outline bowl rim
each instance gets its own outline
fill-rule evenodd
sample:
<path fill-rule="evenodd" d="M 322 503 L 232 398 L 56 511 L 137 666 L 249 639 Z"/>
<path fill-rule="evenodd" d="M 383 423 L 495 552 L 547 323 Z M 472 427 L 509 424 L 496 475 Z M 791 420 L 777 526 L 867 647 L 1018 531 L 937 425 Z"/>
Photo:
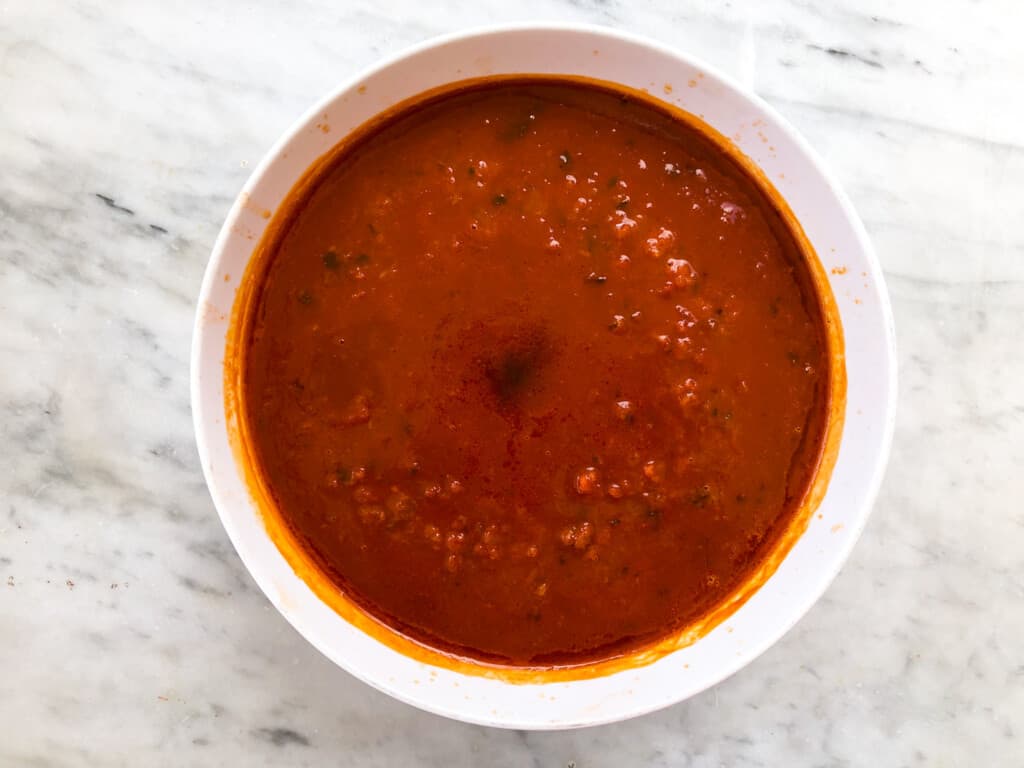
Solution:
<path fill-rule="evenodd" d="M 589 23 L 557 22 L 521 22 L 508 24 L 483 25 L 434 36 L 383 57 L 348 76 L 294 120 L 263 155 L 234 199 L 211 251 L 198 297 L 190 351 L 190 400 L 196 444 L 205 481 L 219 518 L 247 571 L 285 620 L 310 644 L 339 667 L 370 686 L 412 706 L 459 721 L 494 727 L 535 730 L 555 730 L 587 727 L 617 722 L 660 710 L 698 694 L 732 676 L 778 642 L 817 603 L 846 562 L 859 539 L 877 499 L 889 460 L 895 427 L 897 396 L 897 362 L 895 325 L 889 294 L 879 260 L 866 230 L 843 187 L 807 141 L 776 109 L 731 76 L 697 57 L 646 36 Z M 246 555 L 237 525 L 218 503 L 207 435 L 208 425 L 203 418 L 200 373 L 204 343 L 204 306 L 217 279 L 216 268 L 230 239 L 248 193 L 310 122 L 362 82 L 421 53 L 472 39 L 526 33 L 582 34 L 646 48 L 704 73 L 772 119 L 812 166 L 831 191 L 865 261 L 876 293 L 885 336 L 885 398 L 878 408 L 884 415 L 879 447 L 869 473 L 863 500 L 849 533 L 830 559 L 830 565 L 809 576 L 815 583 L 801 598 L 792 600 L 786 612 L 790 618 L 776 629 L 762 633 L 743 656 L 722 664 L 704 684 L 688 689 L 684 695 L 653 698 L 646 704 L 581 721 L 554 722 L 490 717 L 482 712 L 445 706 L 426 696 L 414 697 L 354 664 L 342 663 L 326 645 L 305 630 L 292 612 L 285 610 L 258 570 L 250 566 L 255 557 Z"/>

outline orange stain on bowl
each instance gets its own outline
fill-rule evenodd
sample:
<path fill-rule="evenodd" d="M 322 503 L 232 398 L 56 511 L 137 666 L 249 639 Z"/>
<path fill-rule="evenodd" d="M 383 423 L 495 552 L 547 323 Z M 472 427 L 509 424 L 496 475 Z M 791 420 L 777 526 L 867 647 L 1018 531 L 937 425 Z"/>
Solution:
<path fill-rule="evenodd" d="M 663 86 L 663 90 L 665 94 L 671 94 L 673 91 L 673 86 L 669 83 L 665 83 Z"/>
<path fill-rule="evenodd" d="M 847 273 L 848 269 L 846 266 L 838 266 L 831 269 L 831 274 L 838 275 L 843 275 Z"/>
<path fill-rule="evenodd" d="M 227 314 L 214 305 L 211 301 L 206 301 L 203 305 L 201 318 L 201 322 L 205 324 L 218 323 L 225 323 L 228 318 Z"/>
<path fill-rule="evenodd" d="M 696 79 L 689 79 L 687 83 L 688 87 L 693 88 L 697 87 L 697 83 L 698 84 Z"/>

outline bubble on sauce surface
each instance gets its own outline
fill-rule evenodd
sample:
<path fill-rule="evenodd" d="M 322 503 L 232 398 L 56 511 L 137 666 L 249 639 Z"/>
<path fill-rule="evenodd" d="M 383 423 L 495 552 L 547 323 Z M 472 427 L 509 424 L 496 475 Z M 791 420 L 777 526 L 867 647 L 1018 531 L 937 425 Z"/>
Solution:
<path fill-rule="evenodd" d="M 733 224 L 742 220 L 747 216 L 744 210 L 741 206 L 728 201 L 720 203 L 721 214 L 720 218 L 722 222 Z"/>
<path fill-rule="evenodd" d="M 657 460 L 649 460 L 643 464 L 643 474 L 646 479 L 653 483 L 657 484 L 663 482 L 665 475 L 665 467 L 664 462 Z"/>
<path fill-rule="evenodd" d="M 635 418 L 636 406 L 633 401 L 623 399 L 615 402 L 615 411 L 616 415 L 619 419 L 628 423 L 632 423 L 633 419 Z"/>
<path fill-rule="evenodd" d="M 675 243 L 676 237 L 673 231 L 666 228 L 662 227 L 655 236 L 648 238 L 644 244 L 644 250 L 649 256 L 657 258 L 666 255 L 671 249 Z"/>
<path fill-rule="evenodd" d="M 587 467 L 577 473 L 574 484 L 577 493 L 581 495 L 588 495 L 597 491 L 599 487 L 599 475 L 598 470 L 594 467 Z"/>
<path fill-rule="evenodd" d="M 685 287 L 693 283 L 697 277 L 697 272 L 688 260 L 680 258 L 668 258 L 666 262 L 667 271 L 671 278 L 671 282 L 677 287 Z"/>
<path fill-rule="evenodd" d="M 614 231 L 617 238 L 622 239 L 630 235 L 637 229 L 638 223 L 635 218 L 630 218 L 624 210 L 616 210 L 612 217 Z"/>
<path fill-rule="evenodd" d="M 564 546 L 579 550 L 585 550 L 590 544 L 594 534 L 594 526 L 588 520 L 581 523 L 568 526 L 562 530 L 559 537 L 561 542 Z"/>

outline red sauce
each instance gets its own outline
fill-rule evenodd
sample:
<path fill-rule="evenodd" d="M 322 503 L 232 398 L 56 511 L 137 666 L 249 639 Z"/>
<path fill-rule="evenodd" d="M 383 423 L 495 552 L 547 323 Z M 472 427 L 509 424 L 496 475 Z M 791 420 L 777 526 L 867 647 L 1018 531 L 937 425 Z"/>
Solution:
<path fill-rule="evenodd" d="M 828 342 L 821 304 L 800 242 L 758 182 L 708 136 L 645 100 L 590 85 L 550 80 L 505 80 L 450 92 L 398 112 L 345 148 L 288 202 L 270 243 L 242 334 L 241 411 L 258 472 L 281 519 L 322 573 L 374 618 L 429 647 L 492 663 L 533 666 L 593 663 L 655 643 L 717 609 L 770 557 L 813 481 L 824 443 L 830 399 Z"/>

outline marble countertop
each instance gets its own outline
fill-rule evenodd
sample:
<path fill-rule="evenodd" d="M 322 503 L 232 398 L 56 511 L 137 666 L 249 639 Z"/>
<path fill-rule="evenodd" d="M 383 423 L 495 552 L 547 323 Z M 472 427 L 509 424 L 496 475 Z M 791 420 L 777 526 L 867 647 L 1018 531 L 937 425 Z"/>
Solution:
<path fill-rule="evenodd" d="M 561 0 L 330 3 L 325 0 L 130 2 L 19 0 L 0 4 L 0 678 L 0 766 L 308 765 L 357 766 L 500 766 L 1019 765 L 1024 748 L 1024 91 L 1023 9 L 1015 0 L 928 2 L 769 0 L 765 2 Z M 566 733 L 505 732 L 449 722 L 392 700 L 339 671 L 292 630 L 257 589 L 229 544 L 206 491 L 195 451 L 189 409 L 188 362 L 194 303 L 210 248 L 228 208 L 255 162 L 300 112 L 356 69 L 427 36 L 470 25 L 531 19 L 588 21 L 643 33 L 704 58 L 751 86 L 801 130 L 843 181 L 875 241 L 893 299 L 900 349 L 899 416 L 891 464 L 874 514 L 848 565 L 816 607 L 772 650 L 719 686 L 678 706 L 623 724 Z"/>

